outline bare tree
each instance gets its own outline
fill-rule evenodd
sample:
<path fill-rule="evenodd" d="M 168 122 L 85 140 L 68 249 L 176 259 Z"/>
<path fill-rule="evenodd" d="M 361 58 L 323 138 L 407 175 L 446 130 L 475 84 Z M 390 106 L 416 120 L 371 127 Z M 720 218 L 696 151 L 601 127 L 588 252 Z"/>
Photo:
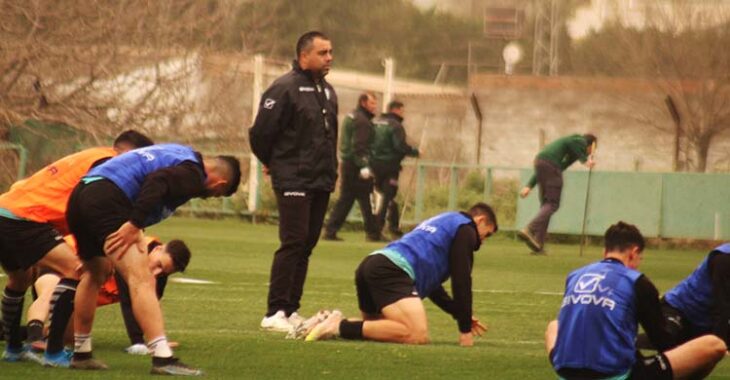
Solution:
<path fill-rule="evenodd" d="M 638 112 L 636 117 L 668 133 L 676 133 L 669 119 L 664 99 L 668 95 L 673 99 L 681 120 L 680 131 L 682 138 L 683 161 L 679 166 L 687 170 L 702 172 L 707 171 L 709 151 L 715 138 L 730 132 L 730 48 L 730 2 L 701 2 L 686 0 L 646 0 L 634 9 L 621 8 L 622 2 L 615 3 L 616 20 L 582 45 L 595 44 L 589 49 L 585 49 L 582 65 L 593 66 L 593 73 L 633 77 L 647 80 L 659 95 L 650 102 L 651 106 Z M 581 58 L 576 58 L 573 62 L 578 66 Z"/>
<path fill-rule="evenodd" d="M 0 14 L 4 15 L 0 28 L 0 125 L 13 125 L 28 119 L 53 120 L 90 132 L 93 136 L 107 136 L 122 129 L 135 128 L 150 132 L 204 111 L 194 109 L 194 87 L 202 59 L 210 42 L 220 34 L 234 2 L 183 0 L 127 0 L 111 1 L 83 0 L 42 1 L 38 0 L 0 1 Z"/>

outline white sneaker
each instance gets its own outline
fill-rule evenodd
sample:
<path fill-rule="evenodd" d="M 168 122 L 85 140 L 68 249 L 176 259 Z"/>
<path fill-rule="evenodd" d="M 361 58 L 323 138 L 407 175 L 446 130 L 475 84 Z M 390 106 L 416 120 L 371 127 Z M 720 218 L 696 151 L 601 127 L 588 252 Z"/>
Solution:
<path fill-rule="evenodd" d="M 330 311 L 325 310 L 321 310 L 313 316 L 309 318 L 294 326 L 287 336 L 286 339 L 304 339 L 312 330 L 317 325 L 324 321 L 330 315 Z"/>
<path fill-rule="evenodd" d="M 296 327 L 299 325 L 304 322 L 304 318 L 297 313 L 298 312 L 293 312 L 288 318 L 288 320 L 291 326 Z"/>
<path fill-rule="evenodd" d="M 316 325 L 306 337 L 304 341 L 311 341 L 331 339 L 339 336 L 339 329 L 340 323 L 343 319 L 342 313 L 338 310 L 333 310 L 326 320 Z"/>
<path fill-rule="evenodd" d="M 285 332 L 289 332 L 292 328 L 291 324 L 287 318 L 283 310 L 279 310 L 272 316 L 263 318 L 260 325 L 262 329 L 270 331 Z"/>

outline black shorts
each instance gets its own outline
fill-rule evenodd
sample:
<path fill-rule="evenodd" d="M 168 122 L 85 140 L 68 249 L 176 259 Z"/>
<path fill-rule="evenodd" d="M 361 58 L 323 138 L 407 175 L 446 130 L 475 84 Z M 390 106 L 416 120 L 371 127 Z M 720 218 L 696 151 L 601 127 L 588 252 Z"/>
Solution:
<path fill-rule="evenodd" d="M 87 261 L 94 257 L 105 256 L 104 243 L 107 237 L 128 221 L 132 211 L 132 204 L 123 191 L 112 182 L 104 179 L 85 184 L 81 181 L 73 191 L 70 197 L 66 214 L 68 225 L 76 240 L 78 254 L 81 259 Z"/>
<path fill-rule="evenodd" d="M 414 282 L 405 272 L 384 255 L 380 254 L 366 256 L 355 272 L 355 278 L 359 307 L 362 312 L 369 314 L 377 314 L 381 313 L 383 308 L 401 299 L 411 297 L 418 297 Z"/>
<path fill-rule="evenodd" d="M 666 329 L 672 337 L 672 345 L 679 345 L 701 336 L 709 333 L 709 331 L 698 328 L 685 317 L 681 311 L 671 305 L 662 296 L 661 303 L 662 316 L 664 317 Z M 720 337 L 721 339 L 725 339 L 725 337 Z"/>
<path fill-rule="evenodd" d="M 707 330 L 697 328 L 691 323 L 687 319 L 679 310 L 671 305 L 662 296 L 661 303 L 661 310 L 665 325 L 665 331 L 669 334 L 671 346 L 677 346 L 696 338 L 709 333 Z M 656 350 L 646 334 L 644 333 L 638 335 L 636 344 L 638 349 L 647 350 Z"/>
<path fill-rule="evenodd" d="M 637 358 L 637 359 L 632 368 L 629 379 L 634 380 L 673 380 L 673 372 L 668 358 L 662 353 L 658 353 L 655 355 L 648 357 Z"/>
<path fill-rule="evenodd" d="M 52 225 L 44 223 L 0 217 L 0 263 L 6 271 L 26 270 L 35 264 L 40 260 L 49 252 L 58 245 L 64 242 L 62 236 Z"/>
<path fill-rule="evenodd" d="M 637 353 L 637 358 L 631 369 L 631 373 L 628 379 L 633 380 L 673 380 L 673 372 L 669 361 L 663 353 L 659 353 L 653 356 L 648 357 L 644 357 Z M 582 380 L 603 379 L 616 375 L 605 374 L 586 369 L 563 368 L 557 372 L 561 378 L 568 380 Z M 552 363 L 553 351 L 549 354 L 551 363 Z"/>

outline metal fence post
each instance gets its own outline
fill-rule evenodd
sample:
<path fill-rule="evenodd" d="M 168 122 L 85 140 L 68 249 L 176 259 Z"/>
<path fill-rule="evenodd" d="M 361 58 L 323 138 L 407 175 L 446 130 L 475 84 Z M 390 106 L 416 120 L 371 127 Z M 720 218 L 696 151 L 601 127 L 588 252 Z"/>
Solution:
<path fill-rule="evenodd" d="M 261 164 L 256 158 L 252 152 L 250 155 L 248 210 L 253 214 L 258 210 L 260 198 L 261 170 Z M 254 56 L 254 73 L 252 101 L 252 117 L 251 124 L 255 121 L 256 114 L 258 110 L 258 106 L 263 90 L 263 79 L 264 61 L 262 55 L 258 54 Z"/>
<path fill-rule="evenodd" d="M 665 191 L 664 190 L 664 175 L 660 175 L 660 192 L 659 199 L 660 197 L 658 216 L 657 237 L 661 237 L 662 235 L 664 212 L 665 197 L 664 196 Z"/>
<path fill-rule="evenodd" d="M 720 240 L 721 238 L 721 215 L 719 212 L 715 212 L 714 217 L 714 235 L 713 233 L 714 240 Z"/>
<path fill-rule="evenodd" d="M 383 60 L 383 62 L 385 69 L 384 77 L 385 81 L 385 86 L 383 91 L 382 112 L 388 112 L 387 107 L 393 97 L 393 93 L 395 72 L 395 61 L 392 57 L 388 57 Z"/>
<path fill-rule="evenodd" d="M 423 164 L 419 163 L 416 168 L 417 172 L 416 186 L 415 209 L 415 216 L 416 222 L 421 222 L 421 215 L 423 210 L 424 196 L 425 171 L 425 167 Z"/>
<path fill-rule="evenodd" d="M 223 214 L 230 213 L 234 213 L 234 209 L 233 211 L 231 197 L 224 197 L 222 201 L 222 212 Z"/>
<path fill-rule="evenodd" d="M 486 203 L 490 203 L 491 201 L 492 189 L 493 184 L 492 177 L 492 168 L 488 167 L 485 172 L 485 178 L 484 189 L 483 198 Z"/>
<path fill-rule="evenodd" d="M 456 166 L 452 165 L 450 169 L 450 184 L 449 189 L 448 210 L 456 210 L 458 187 L 458 169 Z"/>
<path fill-rule="evenodd" d="M 19 163 L 17 175 L 17 179 L 19 180 L 24 178 L 25 176 L 28 156 L 28 152 L 26 148 L 20 144 L 16 144 L 17 148 L 19 152 L 20 161 Z"/>

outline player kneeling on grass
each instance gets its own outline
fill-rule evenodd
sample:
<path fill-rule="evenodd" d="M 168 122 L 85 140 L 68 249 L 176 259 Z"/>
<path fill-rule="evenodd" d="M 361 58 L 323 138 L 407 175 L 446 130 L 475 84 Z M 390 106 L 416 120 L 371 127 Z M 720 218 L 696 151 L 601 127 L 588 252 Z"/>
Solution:
<path fill-rule="evenodd" d="M 606 230 L 604 259 L 573 271 L 567 278 L 565 293 L 558 319 L 549 323 L 546 333 L 546 347 L 552 364 L 561 379 L 639 379 L 644 380 L 702 378 L 708 375 L 725 354 L 726 346 L 722 340 L 713 335 L 705 335 L 673 348 L 671 339 L 664 327 L 657 290 L 648 278 L 636 270 L 641 262 L 645 239 L 634 225 L 619 222 Z M 659 352 L 652 357 L 643 357 L 637 350 L 635 341 L 639 323 Z"/>
<path fill-rule="evenodd" d="M 33 291 L 36 298 L 32 305 L 28 308 L 28 341 L 32 342 L 34 349 L 42 350 L 46 348 L 51 352 L 61 352 L 65 342 L 73 342 L 73 326 L 68 323 L 72 318 L 71 310 L 55 313 L 54 322 L 68 327 L 64 328 L 53 329 L 54 334 L 48 337 L 47 347 L 43 340 L 43 325 L 48 316 L 55 288 L 60 280 L 60 276 L 53 272 L 45 272 L 40 275 L 33 285 Z M 167 282 L 168 276 L 177 272 L 183 272 L 189 263 L 191 255 L 190 250 L 182 240 L 172 240 L 164 244 L 154 237 L 145 237 L 149 267 L 156 280 L 156 291 L 158 299 L 162 298 Z M 101 286 L 97 299 L 97 307 L 116 303 L 120 304 L 127 334 L 132 344 L 125 350 L 131 354 L 143 355 L 150 353 L 144 342 L 143 333 L 134 316 L 131 303 L 129 288 L 119 273 L 115 273 Z M 75 250 L 76 244 L 70 235 L 65 237 L 66 242 Z M 170 342 L 170 346 L 174 348 L 174 342 Z"/>
<path fill-rule="evenodd" d="M 666 292 L 662 300 L 662 311 L 666 324 L 666 328 L 672 336 L 673 341 L 679 344 L 706 334 L 712 334 L 716 335 L 725 341 L 726 345 L 730 344 L 730 243 L 725 243 L 713 249 L 700 264 L 693 273 L 673 288 Z M 652 349 L 651 344 L 643 333 L 639 338 L 637 344 L 641 349 Z"/>
<path fill-rule="evenodd" d="M 483 203 L 477 203 L 467 213 L 455 212 L 446 212 L 425 221 L 400 239 L 366 257 L 356 271 L 356 283 L 359 305 L 364 320 L 344 320 L 340 311 L 334 311 L 322 322 L 316 325 L 306 336 L 306 340 L 320 340 L 339 336 L 345 339 L 362 339 L 386 342 L 413 344 L 425 344 L 429 342 L 426 312 L 421 298 L 428 297 L 437 305 L 456 319 L 460 333 L 458 342 L 463 346 L 473 346 L 473 335 L 480 335 L 487 330 L 472 314 L 472 284 L 471 275 L 474 251 L 479 249 L 482 241 L 498 230 L 496 217 L 491 207 Z M 441 284 L 451 277 L 453 299 L 448 295 Z M 301 336 L 308 332 L 302 331 Z"/>

